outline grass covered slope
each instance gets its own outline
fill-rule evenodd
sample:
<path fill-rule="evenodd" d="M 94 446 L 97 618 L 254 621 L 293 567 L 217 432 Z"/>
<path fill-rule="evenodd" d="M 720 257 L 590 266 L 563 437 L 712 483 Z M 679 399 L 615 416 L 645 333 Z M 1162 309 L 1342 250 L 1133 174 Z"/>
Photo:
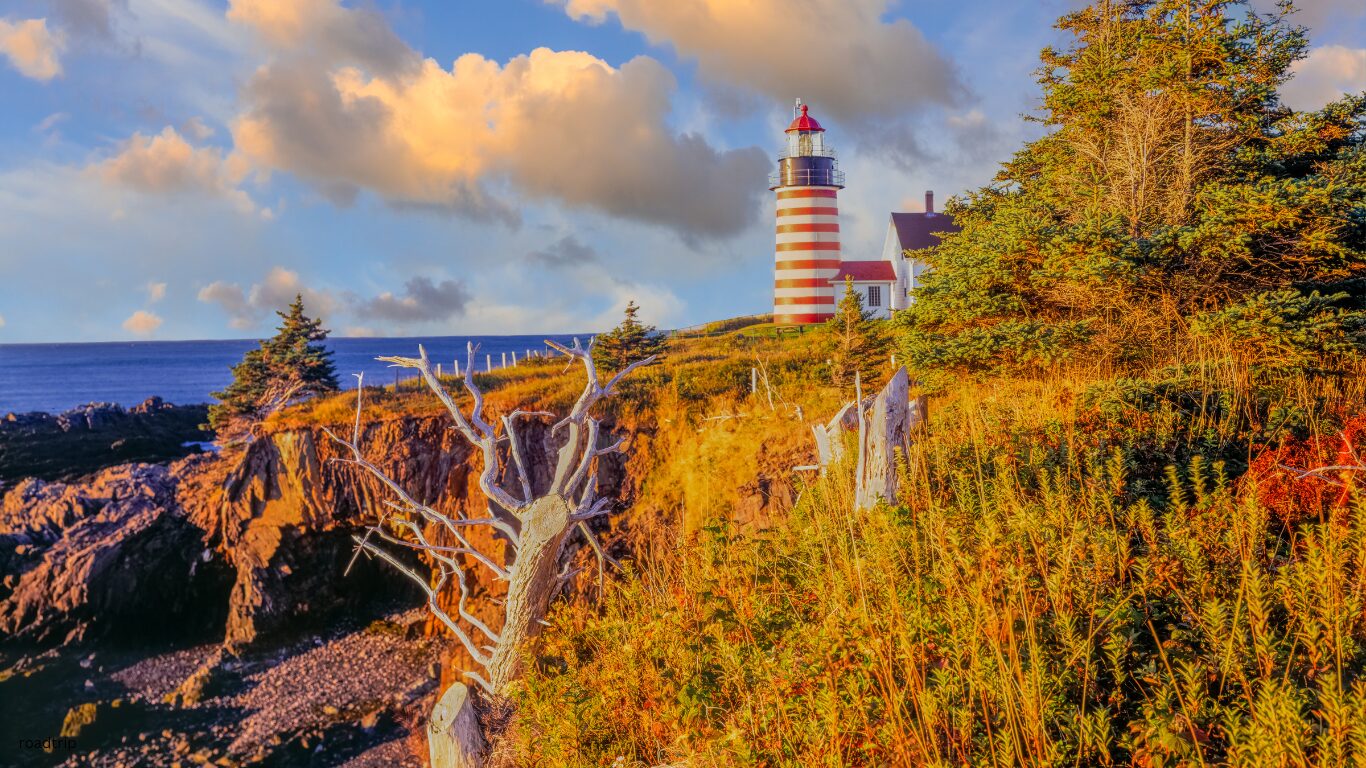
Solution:
<path fill-rule="evenodd" d="M 1360 765 L 1366 754 L 1366 510 L 1355 490 L 1356 472 L 1333 472 L 1302 479 L 1290 470 L 1348 463 L 1361 430 L 1362 377 L 1267 376 L 1242 368 L 1213 364 L 1125 379 L 990 380 L 952 385 L 932 401 L 930 424 L 907 460 L 900 503 L 855 513 L 849 467 L 799 482 L 800 498 L 762 528 L 735 526 L 732 511 L 705 494 L 670 496 L 679 511 L 674 544 L 643 551 L 611 585 L 600 603 L 567 605 L 557 614 L 521 693 L 513 729 L 517 764 L 546 766 L 657 765 L 823 766 L 946 765 Z M 743 418 L 704 422 L 717 409 L 704 402 L 692 410 L 690 452 L 650 469 L 669 484 L 707 484 L 710 468 L 744 464 L 777 441 L 808 441 L 808 424 L 830 412 L 769 410 L 766 400 L 728 396 Z M 780 400 L 838 402 L 813 363 L 795 364 L 770 377 Z"/>

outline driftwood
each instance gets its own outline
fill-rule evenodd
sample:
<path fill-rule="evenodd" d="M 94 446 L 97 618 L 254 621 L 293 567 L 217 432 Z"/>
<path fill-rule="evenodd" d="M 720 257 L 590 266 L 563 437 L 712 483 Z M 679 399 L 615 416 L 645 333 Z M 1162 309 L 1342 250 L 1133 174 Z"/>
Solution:
<path fill-rule="evenodd" d="M 600 572 L 606 554 L 588 529 L 587 520 L 610 513 L 613 500 L 597 497 L 596 458 L 621 449 L 622 441 L 600 446 L 600 422 L 589 413 L 627 374 L 652 361 L 652 357 L 629 365 L 603 385 L 599 382 L 591 352 L 593 341 L 583 348 L 576 339 L 572 348 L 547 341 L 550 346 L 584 365 L 587 382 L 573 409 L 550 430 L 560 441 L 549 458 L 555 469 L 549 487 L 534 493 L 523 441 L 517 431 L 520 418 L 553 417 L 549 413 L 516 411 L 501 418 L 502 432 L 483 418 L 483 396 L 474 380 L 476 344 L 469 344 L 463 385 L 474 399 L 467 417 L 437 377 L 422 347 L 417 358 L 389 357 L 379 358 L 396 366 L 416 369 L 450 414 L 457 431 L 483 454 L 483 470 L 477 482 L 490 504 L 487 518 L 454 518 L 417 501 L 362 454 L 359 445 L 363 390 L 358 390 L 355 422 L 351 441 L 327 433 L 350 450 L 350 462 L 380 480 L 393 497 L 384 516 L 356 540 L 359 551 L 386 561 L 425 590 L 429 610 L 454 633 L 482 671 L 469 670 L 464 673 L 486 696 L 503 701 L 521 670 L 524 655 L 543 624 L 550 602 L 570 574 L 560 570 L 565 543 L 573 531 L 578 530 L 598 555 Z M 429 722 L 429 748 L 432 768 L 477 768 L 482 765 L 490 739 L 480 725 L 471 688 L 459 682 L 442 694 Z M 496 578 L 508 581 L 501 626 L 495 630 L 466 609 L 470 593 L 465 567 L 486 567 Z M 474 547 L 463 533 L 470 526 L 487 526 L 512 544 L 511 563 L 501 564 Z M 435 583 L 393 555 L 386 544 L 422 552 L 433 565 Z M 438 546 L 425 537 L 424 525 L 438 525 L 457 541 L 459 546 Z M 441 607 L 441 593 L 453 581 L 460 593 L 454 616 Z M 514 491 L 505 490 L 497 480 L 503 474 L 513 477 Z"/>
<path fill-rule="evenodd" d="M 856 506 L 861 509 L 870 508 L 882 500 L 895 502 L 898 488 L 897 453 L 905 456 L 909 449 L 912 431 L 927 420 L 927 398 L 921 395 L 913 400 L 909 399 L 909 379 L 905 367 L 899 368 L 880 393 L 874 397 L 863 398 L 860 378 L 856 375 L 856 399 L 845 406 L 826 424 L 812 426 L 818 454 L 819 467 L 823 469 L 844 457 L 844 432 L 857 433 L 856 449 L 855 492 Z"/>

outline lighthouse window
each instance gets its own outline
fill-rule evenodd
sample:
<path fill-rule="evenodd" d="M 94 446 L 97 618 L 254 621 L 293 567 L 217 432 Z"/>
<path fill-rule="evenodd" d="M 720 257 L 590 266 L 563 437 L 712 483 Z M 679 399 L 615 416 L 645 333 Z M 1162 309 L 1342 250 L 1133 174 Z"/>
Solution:
<path fill-rule="evenodd" d="M 868 286 L 868 307 L 881 307 L 881 286 Z"/>

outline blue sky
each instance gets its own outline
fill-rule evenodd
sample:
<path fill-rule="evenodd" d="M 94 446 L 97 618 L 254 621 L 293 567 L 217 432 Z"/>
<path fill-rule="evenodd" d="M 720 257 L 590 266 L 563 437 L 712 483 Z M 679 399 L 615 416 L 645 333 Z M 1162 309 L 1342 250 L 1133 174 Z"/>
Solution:
<path fill-rule="evenodd" d="M 891 210 L 918 210 L 927 188 L 942 199 L 988 182 L 997 165 L 1036 130 L 1019 119 L 1038 98 L 1032 75 L 1040 47 L 1057 40 L 1051 23 L 1076 2 L 825 0 L 554 0 L 344 2 L 324 0 L 4 0 L 0 19 L 0 342 L 245 337 L 268 333 L 275 308 L 299 291 L 338 335 L 390 335 L 591 331 L 614 324 L 628 299 L 639 302 L 647 319 L 668 327 L 768 310 L 772 276 L 772 204 L 765 181 L 794 97 L 803 97 L 826 127 L 849 176 L 841 203 L 846 254 L 876 254 Z M 1314 108 L 1346 90 L 1366 90 L 1366 2 L 1316 0 L 1300 4 L 1315 46 L 1284 94 L 1295 107 Z"/>

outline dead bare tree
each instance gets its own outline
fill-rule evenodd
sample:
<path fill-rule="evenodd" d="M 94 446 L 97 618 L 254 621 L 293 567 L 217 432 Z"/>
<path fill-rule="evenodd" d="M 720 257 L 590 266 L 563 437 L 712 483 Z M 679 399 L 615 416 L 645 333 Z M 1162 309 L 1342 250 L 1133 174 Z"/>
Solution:
<path fill-rule="evenodd" d="M 350 462 L 376 478 L 392 495 L 380 520 L 355 539 L 359 550 L 387 562 L 425 590 L 429 610 L 452 631 L 483 672 L 464 672 L 491 700 L 505 699 L 510 683 L 520 675 L 524 655 L 543 624 L 550 601 L 572 574 L 560 569 L 564 544 L 576 527 L 597 554 L 600 565 L 607 556 L 586 525 L 589 520 L 611 512 L 613 500 L 597 496 L 596 458 L 620 449 L 624 439 L 600 447 L 601 425 L 589 412 L 628 374 L 653 360 L 653 356 L 626 366 L 604 385 L 599 382 L 591 353 L 593 341 L 582 347 L 576 338 L 571 348 L 547 340 L 546 344 L 584 365 L 588 382 L 568 415 L 552 426 L 553 445 L 543 445 L 555 467 L 548 488 L 534 489 L 527 461 L 527 446 L 517 433 L 520 419 L 553 416 L 544 412 L 515 411 L 501 418 L 502 432 L 483 418 L 483 396 L 474 379 L 476 344 L 468 344 L 464 386 L 474 399 L 467 417 L 438 379 L 422 346 L 418 358 L 380 357 L 394 366 L 416 369 L 447 410 L 457 431 L 483 455 L 479 485 L 489 502 L 488 516 L 480 518 L 452 517 L 418 501 L 363 455 L 360 446 L 362 395 L 358 390 L 355 423 L 350 441 L 327 433 L 350 450 Z M 490 740 L 480 724 L 469 687 L 459 682 L 443 693 L 429 722 L 429 749 L 433 768 L 475 768 L 483 764 Z M 465 563 L 486 569 L 497 579 L 508 581 L 501 626 L 495 630 L 467 609 L 470 592 Z M 471 544 L 465 531 L 483 525 L 510 542 L 512 555 L 502 564 Z M 396 557 L 385 544 L 418 551 L 428 558 L 436 571 L 432 580 Z M 460 591 L 454 617 L 441 606 L 440 596 L 452 579 Z M 458 546 L 435 545 L 423 531 L 429 523 L 449 533 Z M 510 470 L 512 492 L 497 481 Z"/>

